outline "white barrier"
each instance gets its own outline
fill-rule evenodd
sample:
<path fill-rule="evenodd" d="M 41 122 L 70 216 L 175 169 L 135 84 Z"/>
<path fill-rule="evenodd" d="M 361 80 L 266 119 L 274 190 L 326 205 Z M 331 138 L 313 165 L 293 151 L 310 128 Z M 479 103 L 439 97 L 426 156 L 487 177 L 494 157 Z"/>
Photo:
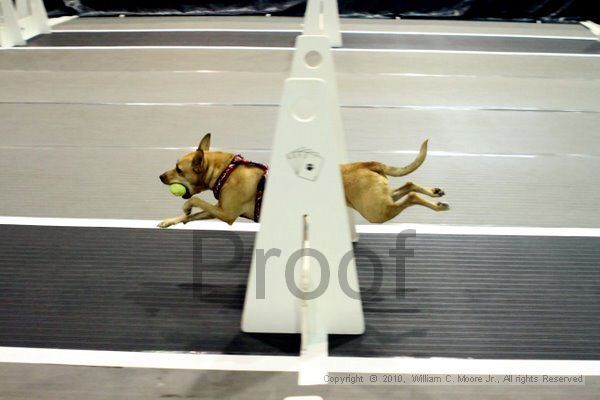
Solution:
<path fill-rule="evenodd" d="M 365 328 L 357 274 L 352 245 L 356 233 L 345 203 L 345 197 L 339 165 L 347 160 L 331 46 L 341 43 L 336 1 L 331 0 L 309 0 L 306 13 L 304 34 L 297 38 L 290 79 L 286 80 L 278 117 L 268 180 L 264 196 L 258 235 L 255 244 L 242 317 L 242 330 L 246 332 L 279 333 L 298 333 L 302 334 L 301 363 L 304 367 L 299 376 L 299 384 L 323 384 L 328 347 L 328 334 L 362 334 Z M 327 29 L 330 23 L 335 29 Z"/>
<path fill-rule="evenodd" d="M 302 304 L 301 297 L 293 293 L 293 283 L 300 289 L 301 275 L 297 268 L 293 282 L 285 275 L 302 257 L 305 225 L 307 225 L 310 249 L 320 252 L 311 262 L 311 291 L 315 289 L 315 282 L 324 283 L 323 275 L 329 273 L 329 281 L 325 291 L 311 302 L 319 309 L 319 323 L 327 333 L 344 334 L 359 334 L 365 331 L 359 294 L 352 299 L 346 292 L 358 293 L 358 281 L 352 252 L 351 233 L 339 167 L 341 160 L 336 131 L 339 127 L 332 116 L 339 112 L 338 106 L 332 101 L 327 83 L 324 79 L 290 77 L 285 84 L 282 104 L 279 113 L 267 187 L 264 196 L 260 222 L 261 227 L 256 239 L 254 257 L 250 271 L 241 329 L 247 332 L 301 333 L 300 308 Z M 327 39 L 321 36 L 321 47 L 297 48 L 297 53 L 311 57 L 329 51 Z M 347 277 L 338 280 L 340 265 Z"/>
<path fill-rule="evenodd" d="M 2 22 L 0 25 L 0 47 L 10 47 L 18 45 L 24 45 L 27 40 L 38 35 L 51 32 L 45 7 L 42 0 L 17 0 L 15 5 L 12 0 L 0 0 L 0 15 Z"/>

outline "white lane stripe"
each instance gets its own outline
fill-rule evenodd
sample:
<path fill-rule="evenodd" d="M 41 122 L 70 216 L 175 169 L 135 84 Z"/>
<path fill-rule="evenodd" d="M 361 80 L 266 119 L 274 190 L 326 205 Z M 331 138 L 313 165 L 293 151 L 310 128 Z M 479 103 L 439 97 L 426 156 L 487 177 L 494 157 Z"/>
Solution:
<path fill-rule="evenodd" d="M 537 35 L 520 34 L 484 33 L 477 33 L 435 32 L 401 31 L 393 31 L 341 30 L 342 33 L 354 34 L 377 35 L 437 36 L 476 37 L 526 38 L 537 39 L 568 40 L 587 40 L 596 41 L 596 37 L 584 36 Z M 254 32 L 259 33 L 302 33 L 302 29 L 246 29 L 234 28 L 230 29 L 218 28 L 190 28 L 170 29 L 166 28 L 156 29 L 133 29 L 61 29 L 53 30 L 54 33 L 122 33 L 137 32 L 141 33 L 162 32 L 243 32 L 250 33 Z"/>
<path fill-rule="evenodd" d="M 23 105 L 70 105 L 93 106 L 119 106 L 142 107 L 269 107 L 278 108 L 280 103 L 260 102 L 236 103 L 232 102 L 138 102 L 116 101 L 58 101 L 50 100 L 10 101 L 0 100 L 0 104 Z M 588 109 L 560 108 L 513 107 L 499 106 L 479 106 L 429 105 L 408 104 L 398 105 L 380 103 L 382 104 L 350 104 L 340 103 L 340 107 L 346 109 L 385 109 L 408 110 L 437 110 L 460 111 L 486 111 L 509 112 L 538 112 L 561 113 L 600 113 L 600 111 Z M 483 156 L 480 154 L 466 153 L 461 154 L 469 154 L 476 157 Z M 34 71 L 30 73 L 45 72 L 55 72 L 53 71 Z"/>
<path fill-rule="evenodd" d="M 86 350 L 73 350 L 34 348 L 0 347 L 0 362 L 11 363 L 71 365 L 85 366 L 203 370 L 252 371 L 269 371 L 298 372 L 302 366 L 300 357 L 276 356 L 227 355 L 159 352 L 153 353 Z M 328 372 L 365 373 L 466 374 L 519 375 L 573 375 L 600 376 L 600 361 L 556 360 L 504 360 L 486 359 L 420 358 L 400 357 L 386 358 L 329 357 L 325 361 Z"/>
<path fill-rule="evenodd" d="M 352 30 L 342 30 L 343 33 L 362 34 L 377 34 L 381 33 L 393 35 L 430 36 L 446 36 L 469 37 L 490 37 L 513 38 L 549 39 L 558 40 L 596 40 L 596 38 L 588 36 L 573 36 L 551 35 L 512 34 L 496 33 L 480 33 L 458 32 L 429 32 L 407 31 L 403 32 L 399 31 L 384 31 L 380 32 L 376 31 Z"/>
<path fill-rule="evenodd" d="M 235 50 L 258 51 L 293 51 L 294 47 L 268 47 L 246 46 L 49 46 L 47 47 L 22 47 L 0 48 L 0 51 L 48 51 L 71 50 L 178 50 Z M 435 54 L 453 54 L 476 55 L 528 56 L 565 57 L 594 58 L 600 57 L 600 54 L 566 53 L 515 52 L 472 51 L 438 50 L 398 49 L 369 49 L 335 48 L 331 51 L 340 53 L 351 52 L 384 53 L 412 53 Z"/>
<path fill-rule="evenodd" d="M 132 144 L 128 145 L 109 145 L 103 144 L 91 146 L 73 144 L 73 145 L 58 144 L 54 145 L 25 144 L 5 145 L 0 145 L 0 149 L 7 150 L 23 150 L 36 149 L 41 150 L 68 149 L 88 149 L 92 148 L 103 149 L 128 149 L 132 148 L 146 150 L 185 151 L 193 151 L 197 148 L 194 146 L 183 146 L 179 147 L 167 146 L 144 146 Z M 532 159 L 544 157 L 563 157 L 585 159 L 599 159 L 600 155 L 592 154 L 568 153 L 509 154 L 495 153 L 468 153 L 444 151 L 428 151 L 428 156 L 440 157 L 501 158 Z M 412 150 L 391 150 L 349 150 L 350 153 L 357 154 L 393 154 L 414 155 L 419 152 Z M 257 148 L 237 148 L 233 147 L 223 148 L 215 146 L 215 150 L 232 152 L 237 153 L 271 153 L 271 149 Z M 70 104 L 68 103 L 26 103 L 29 104 Z M 4 103 L 0 101 L 0 104 L 16 104 L 14 103 Z"/>
<path fill-rule="evenodd" d="M 79 101 L 61 101 L 45 100 L 37 101 L 33 100 L 29 101 L 8 101 L 0 100 L 0 104 L 21 105 L 67 105 L 90 106 L 117 106 L 140 107 L 265 107 L 280 108 L 280 103 L 255 102 L 253 103 L 213 102 L 142 102 L 110 101 L 87 102 Z M 341 103 L 340 107 L 344 109 L 383 109 L 428 111 L 429 110 L 468 111 L 516 112 L 574 113 L 600 113 L 600 111 L 580 109 L 554 109 L 546 108 L 524 107 L 482 106 L 463 106 L 441 105 L 416 105 L 406 104 L 402 105 L 384 104 L 347 104 Z M 462 153 L 454 152 L 454 154 L 463 154 L 467 156 L 477 157 L 488 156 L 510 157 L 513 155 L 505 155 L 490 153 L 483 154 L 467 153 Z M 438 155 L 445 153 L 449 153 L 438 151 Z M 388 153 L 388 151 L 380 151 L 378 152 Z M 33 71 L 36 73 L 41 71 Z"/>
<path fill-rule="evenodd" d="M 442 225 L 418 224 L 384 224 L 382 225 L 358 225 L 356 230 L 360 233 L 399 233 L 410 229 L 419 234 L 465 235 L 482 235 L 505 236 L 549 236 L 572 237 L 600 237 L 600 228 L 570 228 L 520 227 L 510 226 L 506 227 L 498 226 L 464 226 Z"/>
<path fill-rule="evenodd" d="M 567 53 L 554 53 L 532 52 L 504 52 L 482 51 L 467 51 L 445 50 L 430 50 L 396 49 L 360 49 L 344 48 L 340 49 L 336 48 L 331 50 L 335 52 L 370 52 L 393 53 L 420 53 L 443 54 L 461 54 L 484 55 L 502 55 L 525 56 L 539 56 L 562 57 L 600 57 L 600 54 Z"/>
<path fill-rule="evenodd" d="M 37 348 L 0 347 L 0 362 L 13 363 L 76 365 L 115 367 L 154 368 L 204 370 L 257 371 L 285 371 L 294 372 L 298 371 L 297 364 L 297 357 L 283 356 L 279 357 L 271 356 L 241 356 L 183 353 L 155 352 L 157 353 L 84 350 L 72 350 Z"/>
<path fill-rule="evenodd" d="M 12 50 L 21 51 L 30 51 L 49 50 L 53 51 L 62 50 L 141 50 L 145 49 L 150 50 L 182 50 L 186 49 L 195 50 L 243 50 L 254 51 L 258 50 L 275 51 L 290 51 L 295 49 L 292 47 L 268 47 L 246 46 L 57 46 L 35 47 L 20 47 L 7 48 L 0 48 L 0 51 Z"/>
<path fill-rule="evenodd" d="M 600 228 L 523 227 L 509 226 L 467 226 L 400 223 L 402 224 L 385 224 L 357 225 L 357 233 L 399 233 L 413 228 L 418 234 L 468 235 L 526 236 L 550 236 L 573 237 L 600 237 Z M 0 216 L 0 225 L 52 226 L 79 227 L 157 229 L 158 220 L 106 219 L 58 218 Z M 209 230 L 226 231 L 255 232 L 259 230 L 260 224 L 249 222 L 237 222 L 231 225 L 215 220 L 208 221 L 196 221 L 186 225 L 180 225 L 174 226 L 168 229 L 191 230 Z"/>
<path fill-rule="evenodd" d="M 252 29 L 234 28 L 230 29 L 210 28 L 181 28 L 171 29 L 167 28 L 151 29 L 139 29 L 133 28 L 131 29 L 73 29 L 53 30 L 52 33 L 141 33 L 164 32 L 232 32 L 249 33 L 253 32 L 260 33 L 301 33 L 302 29 Z"/>
<path fill-rule="evenodd" d="M 18 225 L 41 226 L 80 227 L 115 228 L 158 229 L 157 224 L 161 221 L 155 220 L 140 220 L 118 219 L 92 219 L 70 218 L 21 217 L 0 216 L 0 225 Z M 185 225 L 179 224 L 168 229 L 191 230 L 208 230 L 231 231 L 240 231 L 257 232 L 260 225 L 250 222 L 237 222 L 231 225 L 216 220 L 212 221 L 197 221 L 198 224 L 192 223 Z"/>

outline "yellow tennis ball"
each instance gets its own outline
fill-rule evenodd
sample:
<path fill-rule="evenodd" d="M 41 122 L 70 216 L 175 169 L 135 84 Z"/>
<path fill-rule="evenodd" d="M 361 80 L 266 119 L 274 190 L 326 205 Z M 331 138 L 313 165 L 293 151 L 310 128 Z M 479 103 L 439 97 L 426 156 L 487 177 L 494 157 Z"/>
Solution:
<path fill-rule="evenodd" d="M 185 186 L 179 183 L 174 183 L 173 185 L 172 183 L 169 187 L 171 193 L 176 196 L 181 197 L 186 194 L 186 190 Z"/>

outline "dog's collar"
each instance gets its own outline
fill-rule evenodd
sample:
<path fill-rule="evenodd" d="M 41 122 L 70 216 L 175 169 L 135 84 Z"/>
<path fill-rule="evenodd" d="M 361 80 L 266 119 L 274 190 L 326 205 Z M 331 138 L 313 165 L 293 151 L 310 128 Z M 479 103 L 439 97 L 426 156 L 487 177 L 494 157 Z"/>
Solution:
<path fill-rule="evenodd" d="M 238 154 L 234 156 L 229 164 L 220 175 L 217 179 L 212 189 L 214 196 L 218 201 L 220 196 L 220 191 L 232 172 L 240 165 L 255 167 L 260 168 L 264 174 L 259 183 L 256 196 L 256 200 L 254 217 L 254 221 L 257 222 L 260 214 L 260 206 L 262 201 L 262 197 L 264 189 L 264 185 L 268 171 L 268 167 L 263 164 L 252 162 Z"/>

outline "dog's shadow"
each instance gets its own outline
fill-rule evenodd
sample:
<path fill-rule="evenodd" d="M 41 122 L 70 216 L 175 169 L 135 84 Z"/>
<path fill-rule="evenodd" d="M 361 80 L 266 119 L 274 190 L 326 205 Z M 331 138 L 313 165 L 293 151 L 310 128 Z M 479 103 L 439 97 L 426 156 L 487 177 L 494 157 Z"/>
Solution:
<path fill-rule="evenodd" d="M 226 285 L 183 283 L 143 282 L 140 290 L 133 291 L 125 294 L 124 298 L 134 303 L 151 314 L 155 314 L 161 311 L 167 311 L 175 315 L 181 312 L 188 313 L 190 309 L 199 310 L 203 308 L 214 308 L 218 306 L 228 310 L 242 310 L 246 288 L 245 284 Z"/>
<path fill-rule="evenodd" d="M 126 294 L 124 298 L 137 305 L 144 312 L 149 325 L 158 328 L 155 332 L 165 350 L 214 352 L 229 354 L 288 355 L 298 355 L 300 347 L 300 334 L 269 334 L 240 332 L 240 322 L 246 288 L 245 284 L 220 285 L 204 283 L 200 284 L 188 283 L 143 282 L 140 289 Z M 371 337 L 376 329 L 373 325 L 367 329 L 368 335 L 329 335 L 330 350 L 339 355 L 354 355 L 357 348 L 363 346 L 370 351 L 382 351 L 377 348 L 385 348 L 385 343 Z M 393 334 L 394 341 L 404 341 L 427 335 L 426 330 L 414 329 Z M 371 309 L 367 306 L 364 311 L 372 317 L 379 315 L 377 308 Z M 413 313 L 419 310 L 394 308 L 395 313 Z M 214 323 L 206 322 L 206 316 L 219 318 Z M 366 350 L 360 352 L 361 356 L 370 354 Z M 384 335 L 387 342 L 390 337 Z"/>
<path fill-rule="evenodd" d="M 223 305 L 224 308 L 230 309 L 241 310 L 243 307 L 246 289 L 246 284 L 226 285 L 220 285 L 201 283 L 203 284 L 189 283 L 183 283 L 176 285 L 179 289 L 192 296 L 194 300 L 201 303 L 218 304 Z"/>

